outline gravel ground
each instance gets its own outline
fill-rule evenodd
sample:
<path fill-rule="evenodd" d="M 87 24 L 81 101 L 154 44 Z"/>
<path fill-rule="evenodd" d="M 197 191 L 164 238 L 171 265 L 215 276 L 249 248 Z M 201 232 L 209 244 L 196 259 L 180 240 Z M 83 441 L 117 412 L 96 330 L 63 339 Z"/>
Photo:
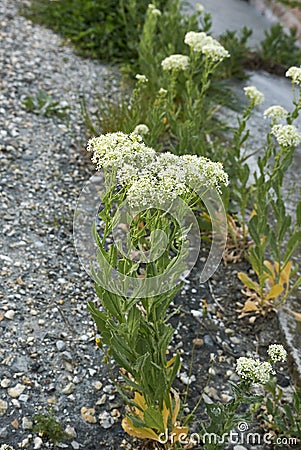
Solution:
<path fill-rule="evenodd" d="M 32 435 L 30 417 L 40 411 L 44 412 L 47 404 L 54 405 L 66 425 L 74 426 L 74 415 L 80 420 L 69 448 L 97 448 L 103 434 L 99 429 L 94 433 L 80 417 L 80 409 L 93 407 L 96 392 L 107 410 L 113 410 L 116 402 L 113 388 L 109 381 L 102 387 L 103 371 L 100 352 L 95 351 L 94 339 L 95 333 L 93 324 L 86 310 L 86 302 L 95 296 L 92 282 L 81 268 L 73 246 L 72 233 L 72 220 L 77 198 L 85 182 L 93 172 L 84 152 L 86 137 L 80 110 L 79 94 L 91 98 L 95 92 L 104 90 L 105 81 L 110 75 L 109 70 L 96 62 L 81 59 L 54 34 L 18 16 L 16 3 L 9 0 L 2 0 L 0 6 L 0 76 L 0 111 L 1 223 L 3 234 L 0 246 L 1 275 L 0 318 L 1 347 L 0 352 L 0 442 L 38 449 L 41 444 L 37 434 Z M 41 88 L 64 105 L 70 106 L 70 118 L 45 117 L 27 112 L 22 103 L 26 96 L 35 96 Z M 104 417 L 104 427 L 113 425 L 114 419 L 108 418 Z M 96 445 L 87 445 L 87 439 Z"/>
<path fill-rule="evenodd" d="M 120 416 L 124 411 L 123 403 L 116 393 L 106 368 L 101 363 L 102 355 L 95 345 L 95 328 L 86 310 L 87 301 L 95 298 L 93 283 L 81 268 L 73 245 L 72 234 L 73 213 L 79 193 L 93 172 L 84 150 L 86 138 L 79 105 L 79 94 L 92 98 L 95 92 L 106 91 L 105 86 L 112 88 L 112 73 L 110 69 L 92 61 L 81 59 L 54 34 L 18 16 L 15 1 L 2 0 L 0 6 L 0 57 L 1 89 L 0 120 L 1 220 L 3 235 L 0 245 L 1 276 L 0 311 L 0 443 L 28 449 L 51 448 L 52 444 L 32 430 L 32 417 L 39 412 L 45 413 L 47 404 L 54 408 L 55 416 L 73 437 L 59 446 L 68 449 L 139 449 L 138 443 L 123 434 L 120 424 Z M 231 399 L 227 379 L 236 380 L 233 369 L 236 358 L 256 350 L 264 354 L 268 344 L 281 339 L 276 315 L 269 321 L 257 321 L 256 325 L 237 321 L 236 304 L 241 298 L 233 267 L 220 268 L 209 285 L 199 287 L 197 267 L 175 302 L 182 305 L 182 312 L 173 319 L 177 331 L 171 351 L 177 349 L 182 352 L 183 364 L 176 386 L 183 391 L 187 383 L 192 342 L 196 344 L 194 368 L 195 379 L 188 397 L 188 409 L 192 406 L 206 384 L 211 353 L 217 354 L 218 362 L 211 372 L 212 384 L 206 391 L 206 401 L 221 399 L 225 401 Z M 70 106 L 70 118 L 46 117 L 27 112 L 22 103 L 27 95 L 35 96 L 41 88 L 46 91 L 56 100 Z M 202 299 L 207 299 L 209 313 L 205 320 L 201 320 Z M 283 387 L 289 389 L 290 379 L 286 370 L 280 375 Z M 242 445 L 234 450 L 243 450 L 247 448 Z"/>

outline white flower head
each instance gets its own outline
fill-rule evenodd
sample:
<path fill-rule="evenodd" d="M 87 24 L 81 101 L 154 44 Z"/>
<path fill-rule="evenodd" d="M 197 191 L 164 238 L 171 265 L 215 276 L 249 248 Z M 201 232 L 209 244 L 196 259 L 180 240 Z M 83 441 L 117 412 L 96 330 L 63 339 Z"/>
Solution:
<path fill-rule="evenodd" d="M 184 43 L 186 44 L 194 50 L 194 52 L 203 53 L 205 56 L 213 61 L 221 61 L 226 58 L 230 56 L 229 52 L 216 40 L 210 36 L 209 36 L 204 32 L 197 32 L 191 31 L 185 34 Z"/>
<path fill-rule="evenodd" d="M 301 134 L 295 126 L 291 125 L 282 125 L 278 124 L 280 125 L 274 125 L 272 128 L 271 132 L 276 138 L 279 144 L 285 147 L 294 146 L 298 145 L 301 141 Z"/>
<path fill-rule="evenodd" d="M 213 42 L 208 44 L 204 45 L 202 49 L 202 53 L 208 58 L 215 62 L 220 62 L 224 60 L 226 58 L 230 57 L 230 53 L 220 44 L 217 41 L 213 40 Z"/>
<path fill-rule="evenodd" d="M 160 87 L 158 94 L 161 96 L 159 97 L 164 97 L 166 96 L 168 92 L 167 89 L 161 88 Z"/>
<path fill-rule="evenodd" d="M 288 115 L 288 111 L 286 109 L 279 105 L 275 105 L 266 109 L 263 114 L 264 116 L 264 118 L 270 118 L 274 121 L 276 121 L 280 120 Z"/>
<path fill-rule="evenodd" d="M 135 77 L 138 81 L 139 82 L 143 84 L 146 84 L 148 82 L 148 78 L 144 75 L 138 74 L 137 73 Z"/>
<path fill-rule="evenodd" d="M 149 133 L 150 130 L 149 129 L 147 125 L 143 124 L 138 124 L 135 128 L 133 132 L 134 133 L 138 134 L 139 135 L 143 136 Z"/>
<path fill-rule="evenodd" d="M 215 188 L 219 190 L 221 185 L 228 183 L 228 176 L 224 171 L 221 163 L 214 162 L 206 158 L 193 155 L 178 156 L 167 152 L 161 154 L 145 145 L 140 134 L 135 132 L 128 135 L 121 132 L 111 133 L 90 139 L 88 143 L 88 150 L 93 152 L 92 160 L 98 170 L 103 169 L 114 176 L 114 181 L 127 190 L 127 198 L 130 205 L 136 207 L 169 204 L 178 197 L 184 195 L 193 190 L 197 192 L 200 186 Z M 145 132 L 146 125 L 140 124 L 135 128 L 142 127 Z"/>
<path fill-rule="evenodd" d="M 264 384 L 268 382 L 272 373 L 273 373 L 273 368 L 269 362 L 260 362 L 259 360 L 248 357 L 240 357 L 237 361 L 236 367 L 236 371 L 242 380 L 249 382 L 256 383 L 260 383 Z"/>
<path fill-rule="evenodd" d="M 191 32 L 187 32 L 184 39 L 184 43 L 188 45 L 190 47 L 196 52 L 201 52 L 204 45 L 206 45 L 212 43 L 213 39 L 210 35 L 209 37 L 205 32 L 199 32 L 189 31 Z"/>
<path fill-rule="evenodd" d="M 161 11 L 152 4 L 149 4 L 148 7 L 148 11 L 153 15 L 159 17 L 157 16 L 161 16 Z"/>
<path fill-rule="evenodd" d="M 176 71 L 174 72 L 181 71 L 186 71 L 189 66 L 189 57 L 181 54 L 174 54 L 170 56 L 165 58 L 161 63 L 161 65 L 164 71 Z"/>
<path fill-rule="evenodd" d="M 11 446 L 6 444 L 2 444 L 4 445 L 1 445 L 0 450 L 13 450 L 15 449 Z"/>
<path fill-rule="evenodd" d="M 301 84 L 301 67 L 291 66 L 287 71 L 285 75 L 288 77 L 292 78 L 292 83 L 299 85 Z"/>
<path fill-rule="evenodd" d="M 218 162 L 214 162 L 207 158 L 203 157 L 199 157 L 195 155 L 183 155 L 179 157 L 181 164 L 182 170 L 185 170 L 186 183 L 191 189 L 195 189 L 199 186 L 215 187 L 220 192 L 220 186 L 223 185 L 227 186 L 229 182 L 227 173 L 223 169 L 222 164 Z"/>
<path fill-rule="evenodd" d="M 253 106 L 257 106 L 261 104 L 264 100 L 264 95 L 254 86 L 249 86 L 244 88 L 245 93 L 246 97 L 250 99 L 253 105 Z"/>
<path fill-rule="evenodd" d="M 116 170 L 126 164 L 131 164 L 139 167 L 143 167 L 151 162 L 154 157 L 156 152 L 151 148 L 147 147 L 142 140 L 142 138 L 139 134 L 133 133 L 127 135 L 121 132 L 117 132 L 115 133 L 110 133 L 93 138 L 88 141 L 87 151 L 93 151 L 92 161 L 95 165 L 97 170 L 103 169 L 112 169 Z"/>
<path fill-rule="evenodd" d="M 279 344 L 273 344 L 271 345 L 270 345 L 267 352 L 273 364 L 274 363 L 281 362 L 285 362 L 287 357 L 287 353 L 283 346 Z"/>
<path fill-rule="evenodd" d="M 199 3 L 197 3 L 196 6 L 196 11 L 200 14 L 202 14 L 203 13 L 205 9 L 203 5 Z"/>
<path fill-rule="evenodd" d="M 274 372 L 272 367 L 270 363 L 265 361 L 266 362 L 261 362 L 256 369 L 255 374 L 256 372 L 256 381 L 263 384 L 267 383 L 270 379 L 271 376 Z"/>

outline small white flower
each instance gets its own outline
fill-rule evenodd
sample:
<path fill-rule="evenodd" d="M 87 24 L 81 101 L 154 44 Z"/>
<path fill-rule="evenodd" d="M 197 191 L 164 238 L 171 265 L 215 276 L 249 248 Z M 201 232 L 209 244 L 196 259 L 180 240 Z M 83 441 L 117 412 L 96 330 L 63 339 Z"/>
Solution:
<path fill-rule="evenodd" d="M 273 120 L 280 120 L 288 115 L 288 111 L 286 109 L 279 105 L 275 105 L 266 109 L 263 114 L 265 119 L 266 118 L 268 117 L 271 118 Z"/>
<path fill-rule="evenodd" d="M 159 17 L 157 16 L 161 16 L 161 11 L 154 6 L 156 5 L 150 4 L 149 3 L 148 8 L 149 12 L 153 15 Z"/>
<path fill-rule="evenodd" d="M 285 362 L 287 357 L 287 353 L 283 346 L 279 344 L 273 344 L 271 345 L 270 345 L 267 352 L 270 358 L 273 363 L 280 362 Z"/>
<path fill-rule="evenodd" d="M 4 445 L 1 445 L 0 450 L 13 450 L 15 449 L 11 446 L 6 444 L 2 444 Z"/>
<path fill-rule="evenodd" d="M 137 73 L 135 77 L 138 81 L 139 82 L 146 84 L 148 82 L 148 78 L 144 75 L 138 74 Z"/>
<path fill-rule="evenodd" d="M 196 377 L 193 375 L 189 377 L 185 371 L 184 373 L 183 373 L 179 375 L 180 379 L 183 384 L 188 385 L 195 381 L 196 381 Z"/>
<path fill-rule="evenodd" d="M 204 7 L 202 4 L 198 3 L 196 5 L 196 11 L 201 14 L 203 13 L 205 8 Z"/>
<path fill-rule="evenodd" d="M 166 89 L 162 88 L 160 88 L 160 90 L 158 92 L 159 95 L 163 97 L 167 95 L 168 91 Z"/>
<path fill-rule="evenodd" d="M 289 68 L 286 73 L 286 77 L 288 77 L 292 78 L 292 82 L 295 84 L 300 85 L 301 83 L 301 67 L 300 67 L 293 66 Z"/>
<path fill-rule="evenodd" d="M 181 54 L 174 54 L 170 56 L 165 58 L 161 63 L 161 65 L 164 71 L 182 71 L 180 70 L 186 71 L 189 66 L 189 57 Z"/>
<path fill-rule="evenodd" d="M 298 145 L 301 141 L 301 134 L 295 126 L 291 125 L 274 125 L 272 128 L 271 132 L 276 138 L 279 144 L 286 147 L 290 146 L 294 146 Z"/>
<path fill-rule="evenodd" d="M 261 104 L 264 100 L 264 95 L 254 86 L 249 86 L 244 88 L 245 93 L 246 97 L 250 99 L 254 106 L 257 106 Z"/>
<path fill-rule="evenodd" d="M 135 128 L 133 132 L 139 135 L 143 136 L 149 133 L 150 130 L 149 129 L 147 125 L 143 124 L 138 124 Z"/>

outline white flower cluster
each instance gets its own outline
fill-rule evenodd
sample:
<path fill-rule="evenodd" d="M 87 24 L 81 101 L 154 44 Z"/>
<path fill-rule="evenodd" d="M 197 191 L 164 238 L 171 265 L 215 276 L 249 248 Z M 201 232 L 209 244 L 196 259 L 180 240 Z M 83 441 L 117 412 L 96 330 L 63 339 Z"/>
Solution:
<path fill-rule="evenodd" d="M 210 59 L 215 62 L 220 62 L 224 60 L 225 58 L 230 57 L 230 53 L 220 44 L 216 41 L 214 39 L 214 42 L 204 45 L 202 49 L 202 53 L 208 57 Z"/>
<path fill-rule="evenodd" d="M 236 371 L 241 378 L 243 380 L 254 383 L 260 383 L 264 384 L 268 382 L 272 373 L 273 373 L 273 368 L 269 362 L 260 362 L 259 360 L 248 357 L 240 357 L 237 361 L 236 367 Z"/>
<path fill-rule="evenodd" d="M 101 169 L 101 168 L 108 169 L 112 168 L 116 170 L 126 164 L 142 167 L 146 166 L 155 158 L 156 151 L 146 146 L 142 140 L 142 138 L 139 134 L 133 133 L 127 135 L 121 132 L 117 132 L 115 133 L 110 133 L 93 138 L 88 141 L 87 150 L 93 152 L 92 161 L 96 166 L 97 171 Z"/>
<path fill-rule="evenodd" d="M 295 126 L 291 125 L 282 125 L 278 124 L 280 125 L 274 125 L 272 128 L 271 132 L 276 138 L 279 144 L 285 147 L 298 145 L 301 141 L 301 134 Z"/>
<path fill-rule="evenodd" d="M 286 77 L 288 77 L 292 78 L 292 82 L 295 84 L 300 85 L 301 83 L 301 67 L 300 67 L 293 66 L 289 68 L 286 73 Z"/>
<path fill-rule="evenodd" d="M 133 207 L 145 206 L 153 204 L 159 204 L 163 206 L 168 202 L 169 203 L 178 197 L 193 189 L 197 190 L 201 186 L 211 186 L 219 189 L 221 184 L 228 185 L 228 176 L 224 171 L 221 164 L 213 162 L 206 158 L 194 156 L 177 156 L 170 153 L 165 153 L 161 154 L 157 154 L 153 161 L 146 167 L 130 174 L 123 169 L 117 172 L 118 180 L 121 185 L 130 185 L 127 194 L 129 204 Z"/>
<path fill-rule="evenodd" d="M 288 111 L 286 109 L 279 105 L 275 105 L 266 109 L 263 114 L 264 116 L 264 118 L 271 118 L 271 119 L 276 121 L 280 120 L 288 115 Z"/>
<path fill-rule="evenodd" d="M 1 445 L 0 450 L 13 450 L 15 449 L 11 446 L 6 444 L 2 444 L 4 445 Z"/>
<path fill-rule="evenodd" d="M 161 11 L 154 6 L 156 5 L 150 4 L 149 3 L 148 8 L 149 12 L 153 15 L 158 17 L 161 16 Z"/>
<path fill-rule="evenodd" d="M 149 133 L 150 130 L 149 129 L 147 125 L 143 124 L 138 124 L 135 128 L 133 132 L 134 133 L 138 134 L 139 135 L 143 136 Z"/>
<path fill-rule="evenodd" d="M 173 54 L 163 60 L 162 59 L 161 65 L 164 71 L 179 71 L 183 70 L 184 71 L 188 69 L 189 65 L 189 57 L 181 54 Z"/>
<path fill-rule="evenodd" d="M 143 143 L 140 135 L 135 133 L 128 135 L 118 132 L 90 139 L 88 143 L 88 150 L 93 152 L 92 160 L 95 164 L 97 169 L 109 169 L 116 174 L 116 183 L 127 189 L 127 199 L 132 207 L 159 205 L 163 205 L 192 190 L 198 191 L 201 186 L 219 189 L 222 184 L 228 185 L 228 176 L 224 171 L 221 163 L 213 162 L 207 158 L 187 155 L 179 156 L 169 153 L 157 153 Z"/>
<path fill-rule="evenodd" d="M 208 44 L 210 40 L 212 40 L 213 39 L 204 32 L 195 32 L 191 31 L 185 34 L 184 43 L 191 47 L 195 52 L 201 52 L 204 45 Z"/>
<path fill-rule="evenodd" d="M 185 36 L 184 43 L 191 47 L 195 51 L 203 54 L 214 61 L 221 61 L 226 58 L 230 56 L 229 52 L 216 40 L 210 36 L 209 36 L 204 32 L 196 32 L 190 31 Z"/>
<path fill-rule="evenodd" d="M 279 344 L 273 344 L 271 345 L 270 345 L 267 352 L 273 364 L 274 363 L 281 362 L 285 362 L 287 357 L 287 353 L 283 346 Z"/>
<path fill-rule="evenodd" d="M 254 86 L 249 86 L 244 88 L 245 93 L 246 97 L 250 99 L 253 105 L 253 106 L 257 106 L 261 104 L 264 100 L 264 95 Z"/>
<path fill-rule="evenodd" d="M 148 82 L 148 78 L 144 75 L 138 74 L 137 73 L 135 77 L 138 81 L 139 82 L 143 84 L 146 84 Z"/>

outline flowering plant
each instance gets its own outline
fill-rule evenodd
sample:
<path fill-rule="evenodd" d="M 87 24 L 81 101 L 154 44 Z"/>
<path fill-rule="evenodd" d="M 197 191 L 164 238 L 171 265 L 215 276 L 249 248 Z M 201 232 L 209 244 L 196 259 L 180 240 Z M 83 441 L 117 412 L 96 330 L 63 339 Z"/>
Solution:
<path fill-rule="evenodd" d="M 294 104 L 294 109 L 290 112 L 279 105 L 273 105 L 264 111 L 263 116 L 270 120 L 270 129 L 268 133 L 264 155 L 258 157 L 258 168 L 254 173 L 254 184 L 250 183 L 250 168 L 245 162 L 252 154 L 244 155 L 242 151 L 249 136 L 249 130 L 246 130 L 246 124 L 254 107 L 260 104 L 264 99 L 264 95 L 253 86 L 245 87 L 245 93 L 249 102 L 234 134 L 234 150 L 230 157 L 231 166 L 230 176 L 236 174 L 236 178 L 231 185 L 231 199 L 239 205 L 240 218 L 245 238 L 250 234 L 249 245 L 246 254 L 257 277 L 256 281 L 251 279 L 247 274 L 241 272 L 237 275 L 245 286 L 245 293 L 248 298 L 241 311 L 241 317 L 247 314 L 251 314 L 254 321 L 259 314 L 264 313 L 271 308 L 276 308 L 283 304 L 287 298 L 301 283 L 301 277 L 298 277 L 294 283 L 290 283 L 294 271 L 291 259 L 294 253 L 301 243 L 301 202 L 299 201 L 296 208 L 296 218 L 294 224 L 291 216 L 287 213 L 283 196 L 283 182 L 285 173 L 292 162 L 296 147 L 301 141 L 301 134 L 293 123 L 298 116 L 301 107 L 300 96 L 296 93 L 300 72 L 296 68 L 292 68 L 287 71 L 287 76 L 292 77 L 292 83 L 295 95 Z M 246 214 L 250 206 L 253 210 L 247 226 Z M 270 219 L 272 214 L 275 219 L 275 227 Z M 267 260 L 267 254 L 271 260 Z"/>
<path fill-rule="evenodd" d="M 105 353 L 107 362 L 112 357 L 121 368 L 120 374 L 125 383 L 116 387 L 129 405 L 129 413 L 123 421 L 123 429 L 133 436 L 155 439 L 168 428 L 170 432 L 178 434 L 187 430 L 179 425 L 177 418 L 180 408 L 180 398 L 172 388 L 173 381 L 179 370 L 181 363 L 179 353 L 167 358 L 168 348 L 174 331 L 167 319 L 169 306 L 180 286 L 181 277 L 191 266 L 191 259 L 199 245 L 198 225 L 192 213 L 200 201 L 204 201 L 209 190 L 218 191 L 222 185 L 228 185 L 228 178 L 221 164 L 199 156 L 178 156 L 168 153 L 157 153 L 145 144 L 136 130 L 128 135 L 120 132 L 112 133 L 90 139 L 88 147 L 97 170 L 103 172 L 102 206 L 94 228 L 94 235 L 98 245 L 97 257 L 98 267 L 93 267 L 92 272 L 96 285 L 96 292 L 101 301 L 102 308 L 98 309 L 93 302 L 89 302 L 89 309 L 100 333 L 97 343 Z"/>

